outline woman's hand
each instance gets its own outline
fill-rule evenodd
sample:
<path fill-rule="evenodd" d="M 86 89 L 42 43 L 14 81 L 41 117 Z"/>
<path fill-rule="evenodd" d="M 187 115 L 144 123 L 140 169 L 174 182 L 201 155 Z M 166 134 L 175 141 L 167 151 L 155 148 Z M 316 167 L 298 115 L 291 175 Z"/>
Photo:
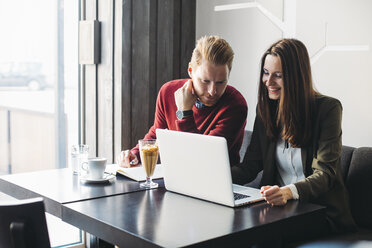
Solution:
<path fill-rule="evenodd" d="M 123 150 L 117 158 L 117 164 L 121 167 L 127 168 L 138 165 L 139 162 L 137 156 L 133 154 L 130 150 L 125 150 L 124 152 Z"/>
<path fill-rule="evenodd" d="M 267 203 L 272 205 L 279 206 L 286 205 L 287 201 L 293 198 L 292 193 L 289 187 L 286 186 L 282 187 L 276 185 L 274 186 L 265 186 L 261 187 L 261 191 L 260 192 L 261 194 L 264 198 Z"/>

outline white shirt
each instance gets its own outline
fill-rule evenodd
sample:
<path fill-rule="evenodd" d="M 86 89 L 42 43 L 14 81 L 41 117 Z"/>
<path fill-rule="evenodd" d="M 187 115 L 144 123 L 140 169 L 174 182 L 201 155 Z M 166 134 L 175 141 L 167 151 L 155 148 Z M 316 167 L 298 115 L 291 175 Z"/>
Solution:
<path fill-rule="evenodd" d="M 299 197 L 297 189 L 293 183 L 305 178 L 305 176 L 303 172 L 303 168 L 301 154 L 301 148 L 293 148 L 290 144 L 285 142 L 285 141 L 281 139 L 277 142 L 276 153 L 276 159 L 278 171 L 279 172 L 278 179 L 280 186 L 288 185 L 292 193 L 294 199 L 298 199 Z"/>

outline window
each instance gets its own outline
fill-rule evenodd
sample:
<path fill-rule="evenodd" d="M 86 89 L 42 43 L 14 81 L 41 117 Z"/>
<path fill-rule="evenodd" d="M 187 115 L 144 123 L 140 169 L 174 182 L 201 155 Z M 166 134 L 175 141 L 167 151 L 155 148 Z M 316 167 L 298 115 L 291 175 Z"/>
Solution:
<path fill-rule="evenodd" d="M 0 28 L 2 35 L 0 43 L 0 174 L 7 174 L 66 167 L 68 161 L 67 148 L 79 142 L 79 124 L 78 119 L 79 99 L 78 31 L 79 11 L 79 1 L 47 0 L 14 0 L 0 2 Z M 52 247 L 81 242 L 82 238 L 80 230 L 72 227 L 54 217 L 47 216 Z M 61 231 L 65 238 L 61 240 Z"/>

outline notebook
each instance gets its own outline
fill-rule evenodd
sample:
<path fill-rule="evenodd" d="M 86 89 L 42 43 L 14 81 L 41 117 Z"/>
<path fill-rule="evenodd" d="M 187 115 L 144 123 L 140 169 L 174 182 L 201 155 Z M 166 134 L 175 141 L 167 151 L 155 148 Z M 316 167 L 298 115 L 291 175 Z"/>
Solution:
<path fill-rule="evenodd" d="M 232 207 L 240 206 L 264 200 L 261 195 L 259 189 L 232 184 L 231 172 L 230 168 L 228 151 L 226 139 L 222 137 L 212 136 L 183 132 L 159 129 L 156 132 L 160 155 L 165 186 L 167 190 L 186 195 L 213 202 Z"/>
<path fill-rule="evenodd" d="M 146 176 L 145 169 L 141 166 L 138 166 L 129 168 L 118 167 L 118 168 L 116 172 L 127 177 L 136 181 L 144 181 L 146 180 Z M 160 164 L 157 164 L 155 168 L 154 173 L 152 177 L 152 179 L 158 179 L 163 177 L 162 174 L 162 169 Z"/>
<path fill-rule="evenodd" d="M 146 179 L 146 175 L 145 170 L 141 165 L 133 167 L 127 168 L 119 167 L 119 165 L 115 164 L 108 164 L 106 167 L 105 173 L 116 175 L 118 173 L 133 180 L 138 181 L 145 181 Z M 161 164 L 157 164 L 155 168 L 154 173 L 152 177 L 152 179 L 158 179 L 163 178 Z"/>

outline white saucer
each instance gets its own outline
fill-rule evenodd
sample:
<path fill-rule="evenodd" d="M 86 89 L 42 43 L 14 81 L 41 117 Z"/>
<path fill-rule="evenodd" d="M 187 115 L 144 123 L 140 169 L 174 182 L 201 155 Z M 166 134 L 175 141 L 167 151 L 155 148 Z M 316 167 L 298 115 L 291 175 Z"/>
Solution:
<path fill-rule="evenodd" d="M 104 178 L 98 179 L 92 179 L 86 176 L 84 177 L 80 177 L 80 181 L 86 183 L 104 183 L 111 182 L 115 180 L 116 176 L 112 174 L 106 174 L 105 172 Z"/>

